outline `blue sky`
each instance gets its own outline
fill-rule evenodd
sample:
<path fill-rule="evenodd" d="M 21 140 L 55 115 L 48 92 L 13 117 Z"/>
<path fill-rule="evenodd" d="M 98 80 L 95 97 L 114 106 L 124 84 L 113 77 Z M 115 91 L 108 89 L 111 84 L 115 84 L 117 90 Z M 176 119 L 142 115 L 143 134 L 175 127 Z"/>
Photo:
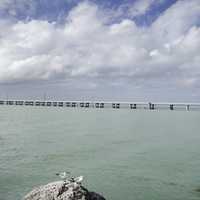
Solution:
<path fill-rule="evenodd" d="M 78 0 L 56 0 L 52 1 L 46 0 L 36 0 L 29 3 L 29 1 L 23 1 L 26 3 L 17 3 L 21 1 L 10 1 L 12 6 L 15 11 L 15 14 L 10 13 L 9 10 L 10 5 L 6 8 L 1 10 L 0 14 L 2 18 L 7 18 L 19 20 L 34 19 L 44 19 L 50 21 L 58 21 L 63 18 L 67 16 L 68 12 L 74 7 L 78 5 L 82 1 Z M 161 1 L 154 1 L 146 12 L 133 17 L 129 16 L 126 16 L 127 17 L 135 20 L 138 25 L 140 26 L 146 25 L 150 25 L 156 18 L 177 1 L 178 0 L 163 0 Z M 133 4 L 137 2 L 137 0 L 126 0 L 128 1 L 120 0 L 93 0 L 89 1 L 107 9 L 115 9 L 117 10 L 120 6 L 125 5 L 128 7 Z M 123 18 L 127 14 L 124 12 L 121 17 Z M 19 4 L 24 6 L 16 6 Z"/>
<path fill-rule="evenodd" d="M 200 0 L 129 0 L 125 1 L 119 0 L 90 0 L 86 1 L 70 0 L 0 0 L 0 98 L 42 98 L 45 92 L 49 99 L 92 99 L 132 101 L 187 101 L 198 102 L 200 98 L 199 88 L 200 74 L 200 22 Z"/>

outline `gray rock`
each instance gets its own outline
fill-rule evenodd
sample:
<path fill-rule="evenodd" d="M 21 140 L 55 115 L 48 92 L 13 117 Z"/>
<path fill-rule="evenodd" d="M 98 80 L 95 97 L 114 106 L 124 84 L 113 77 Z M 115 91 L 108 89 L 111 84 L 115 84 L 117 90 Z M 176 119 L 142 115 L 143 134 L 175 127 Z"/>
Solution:
<path fill-rule="evenodd" d="M 98 194 L 94 192 L 90 192 L 85 188 L 83 187 L 81 183 L 83 179 L 83 177 L 79 177 L 77 178 L 72 178 L 68 180 L 64 178 L 63 181 L 59 181 L 50 183 L 46 185 L 35 188 L 24 197 L 24 200 L 105 200 L 105 198 Z"/>

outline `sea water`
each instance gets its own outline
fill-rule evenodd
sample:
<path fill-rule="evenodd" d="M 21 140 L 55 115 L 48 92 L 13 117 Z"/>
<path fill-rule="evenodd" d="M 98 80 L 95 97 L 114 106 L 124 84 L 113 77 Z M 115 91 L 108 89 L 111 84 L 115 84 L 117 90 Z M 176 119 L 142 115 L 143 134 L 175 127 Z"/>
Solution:
<path fill-rule="evenodd" d="M 103 194 L 107 200 L 195 200 L 200 199 L 200 193 L 197 191 L 200 186 L 200 112 L 188 111 L 144 111 L 127 110 L 71 108 L 44 108 L 16 106 L 0 106 L 0 200 L 21 200 L 24 195 L 34 187 L 39 185 L 58 180 L 55 173 L 65 171 L 70 171 L 73 176 L 84 175 L 84 185 L 89 189 Z"/>

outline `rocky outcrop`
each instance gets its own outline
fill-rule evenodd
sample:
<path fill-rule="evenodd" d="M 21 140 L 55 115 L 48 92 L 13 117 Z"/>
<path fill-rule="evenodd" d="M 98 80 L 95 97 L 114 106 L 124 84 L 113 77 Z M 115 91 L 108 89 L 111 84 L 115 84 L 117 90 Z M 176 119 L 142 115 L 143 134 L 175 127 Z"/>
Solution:
<path fill-rule="evenodd" d="M 79 178 L 73 178 L 69 180 L 66 179 L 66 180 L 55 182 L 50 183 L 46 185 L 38 187 L 34 189 L 24 197 L 24 200 L 105 200 L 105 198 L 97 193 L 88 191 L 87 189 L 83 187 L 81 183 L 82 181 L 82 177 L 77 177 Z"/>

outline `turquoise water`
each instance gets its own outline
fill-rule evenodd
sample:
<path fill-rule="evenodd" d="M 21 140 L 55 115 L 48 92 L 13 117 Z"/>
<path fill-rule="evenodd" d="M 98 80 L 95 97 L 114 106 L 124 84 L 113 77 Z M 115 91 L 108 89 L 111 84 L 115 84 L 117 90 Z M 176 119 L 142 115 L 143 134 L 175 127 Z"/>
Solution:
<path fill-rule="evenodd" d="M 200 112 L 172 111 L 146 111 L 120 110 L 104 109 L 106 110 L 85 109 L 20 107 L 10 106 L 0 106 L 0 200 L 19 200 L 29 191 L 35 186 L 57 180 L 55 173 L 62 171 L 71 171 L 73 175 L 84 175 L 85 179 L 84 185 L 90 189 L 101 193 L 109 200 L 193 200 L 200 199 L 200 193 L 194 190 L 200 188 Z"/>

